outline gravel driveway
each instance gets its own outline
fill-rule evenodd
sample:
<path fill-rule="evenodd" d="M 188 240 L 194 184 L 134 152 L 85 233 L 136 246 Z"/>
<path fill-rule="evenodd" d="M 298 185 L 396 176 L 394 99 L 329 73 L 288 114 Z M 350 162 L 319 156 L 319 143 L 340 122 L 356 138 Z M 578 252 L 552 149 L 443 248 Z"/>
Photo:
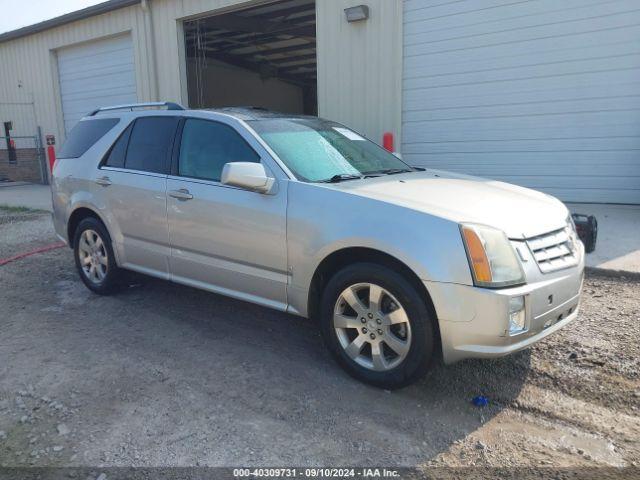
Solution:
<path fill-rule="evenodd" d="M 310 321 L 201 291 L 143 277 L 131 276 L 128 287 L 114 297 L 101 297 L 90 293 L 77 278 L 70 249 L 62 248 L 0 266 L 0 466 L 272 466 L 276 465 L 485 466 L 540 466 L 571 467 L 640 466 L 640 281 L 588 274 L 580 318 L 569 327 L 524 352 L 496 361 L 467 361 L 451 366 L 438 365 L 423 382 L 392 393 L 360 384 L 343 373 L 326 354 L 315 325 Z M 48 215 L 0 211 L 0 258 L 55 242 Z M 479 394 L 486 395 L 491 403 L 483 408 L 473 406 L 470 399 Z"/>

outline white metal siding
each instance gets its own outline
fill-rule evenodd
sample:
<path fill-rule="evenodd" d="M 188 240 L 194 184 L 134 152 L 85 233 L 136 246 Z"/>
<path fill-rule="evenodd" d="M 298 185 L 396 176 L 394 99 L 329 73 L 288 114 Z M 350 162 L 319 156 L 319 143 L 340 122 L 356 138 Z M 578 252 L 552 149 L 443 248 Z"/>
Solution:
<path fill-rule="evenodd" d="M 127 7 L 20 38 L 0 43 L 0 63 L 11 66 L 0 70 L 0 102 L 25 102 L 34 104 L 37 125 L 42 126 L 43 134 L 57 134 L 59 144 L 64 141 L 65 129 L 61 104 L 59 79 L 55 52 L 87 42 L 127 33 L 132 37 L 137 97 L 139 101 L 187 101 L 185 66 L 181 27 L 182 19 L 203 15 L 227 12 L 237 8 L 267 3 L 268 0 L 154 0 L 145 4 Z M 380 143 L 383 132 L 390 131 L 399 136 L 401 118 L 402 0 L 368 0 L 372 17 L 366 21 L 348 24 L 343 9 L 354 4 L 349 0 L 317 0 L 318 83 L 319 109 L 322 115 L 345 123 Z"/>
<path fill-rule="evenodd" d="M 65 48 L 58 51 L 58 63 L 60 91 L 65 129 L 67 134 L 81 118 L 93 109 L 104 106 L 137 102 L 132 39 L 130 34 Z"/>
<path fill-rule="evenodd" d="M 318 90 L 319 115 L 345 124 L 362 133 L 375 142 L 382 143 L 383 132 L 393 132 L 399 142 L 401 109 L 402 17 L 402 2 L 398 0 L 369 0 L 365 2 L 370 8 L 370 18 L 365 21 L 350 23 L 346 21 L 344 9 L 359 4 L 351 0 L 316 0 L 317 22 Z"/>
<path fill-rule="evenodd" d="M 629 203 L 640 204 L 640 5 L 637 1 L 539 0 L 535 1 L 485 0 L 443 1 L 405 0 L 403 26 L 404 61 L 403 68 L 403 156 L 411 163 L 494 178 L 545 191 L 567 201 Z"/>
<path fill-rule="evenodd" d="M 0 43 L 0 63 L 8 68 L 0 68 L 0 102 L 25 102 L 34 104 L 35 118 L 35 125 L 41 126 L 43 135 L 50 134 L 56 135 L 58 144 L 63 143 L 65 134 L 62 115 L 58 74 L 55 52 L 66 47 L 125 33 L 129 33 L 133 39 L 138 97 L 140 101 L 149 101 L 156 100 L 151 59 L 148 53 L 151 40 L 146 37 L 146 27 L 149 22 L 140 6 L 131 6 L 20 38 Z M 10 117 L 14 122 L 18 123 L 20 119 L 16 117 Z"/>

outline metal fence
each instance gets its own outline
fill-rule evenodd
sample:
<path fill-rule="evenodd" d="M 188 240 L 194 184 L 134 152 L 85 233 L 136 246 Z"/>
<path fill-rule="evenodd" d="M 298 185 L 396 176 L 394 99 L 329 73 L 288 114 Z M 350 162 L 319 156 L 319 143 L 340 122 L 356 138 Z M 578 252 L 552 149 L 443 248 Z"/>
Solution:
<path fill-rule="evenodd" d="M 44 151 L 40 135 L 37 134 L 32 136 L 6 136 L 0 137 L 0 140 L 5 148 L 0 149 L 0 181 L 23 181 L 37 183 L 48 184 L 48 173 L 46 165 Z M 19 149 L 15 146 L 18 139 L 22 145 Z"/>
<path fill-rule="evenodd" d="M 45 184 L 49 183 L 48 169 L 43 144 L 41 130 L 37 125 L 35 115 L 35 110 L 33 102 L 0 102 L 0 181 L 22 181 Z"/>

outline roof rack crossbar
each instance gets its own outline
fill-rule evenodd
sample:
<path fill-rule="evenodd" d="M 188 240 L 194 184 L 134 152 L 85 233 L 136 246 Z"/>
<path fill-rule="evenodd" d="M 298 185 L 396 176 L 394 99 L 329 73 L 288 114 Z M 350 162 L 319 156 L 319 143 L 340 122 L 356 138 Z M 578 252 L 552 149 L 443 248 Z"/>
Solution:
<path fill-rule="evenodd" d="M 86 116 L 94 116 L 101 112 L 119 110 L 128 110 L 132 111 L 136 108 L 159 107 L 165 107 L 169 110 L 186 110 L 183 106 L 173 102 L 147 102 L 143 103 L 136 103 L 119 105 L 99 108 L 92 111 Z"/>

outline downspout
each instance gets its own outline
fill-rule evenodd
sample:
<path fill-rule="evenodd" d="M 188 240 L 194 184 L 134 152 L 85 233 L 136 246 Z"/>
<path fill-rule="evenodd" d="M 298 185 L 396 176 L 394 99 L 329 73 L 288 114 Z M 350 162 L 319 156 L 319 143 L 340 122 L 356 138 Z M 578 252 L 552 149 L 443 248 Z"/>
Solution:
<path fill-rule="evenodd" d="M 150 72 L 148 72 L 150 80 L 150 96 L 149 101 L 162 101 L 159 97 L 159 85 L 157 65 L 156 41 L 150 0 L 141 0 L 141 7 L 144 17 L 145 37 L 147 46 L 151 54 L 148 59 Z"/>

